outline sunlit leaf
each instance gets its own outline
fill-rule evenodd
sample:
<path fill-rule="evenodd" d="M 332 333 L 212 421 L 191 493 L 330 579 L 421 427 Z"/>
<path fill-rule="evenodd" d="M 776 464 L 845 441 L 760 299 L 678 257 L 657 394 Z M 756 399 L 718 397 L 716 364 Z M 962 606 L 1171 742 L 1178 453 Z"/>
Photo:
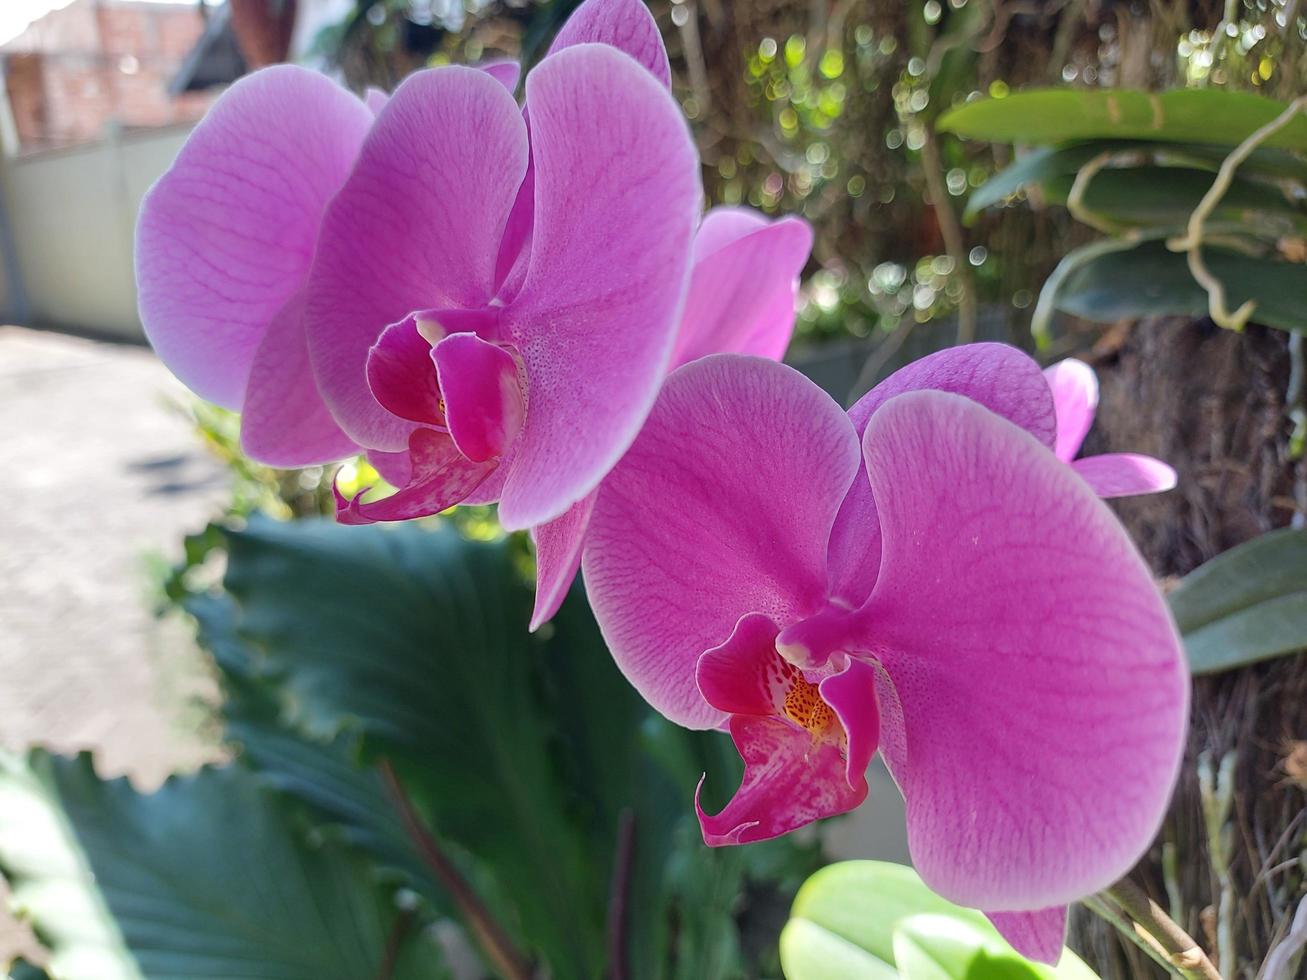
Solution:
<path fill-rule="evenodd" d="M 1096 976 L 1075 954 L 1065 949 L 1057 968 L 1032 963 L 1015 954 L 981 912 L 952 905 L 928 889 L 912 868 L 876 861 L 848 861 L 826 867 L 809 878 L 796 897 L 789 920 L 781 936 L 782 965 L 788 980 L 869 980 L 898 977 L 919 980 L 1094 980 Z"/>
<path fill-rule="evenodd" d="M 1137 139 L 1235 146 L 1257 129 L 1281 114 L 1288 105 L 1253 93 L 1220 89 L 1177 89 L 1155 94 L 1133 90 L 1077 89 L 1031 89 L 999 99 L 981 99 L 946 112 L 937 123 L 939 128 L 963 136 L 997 142 L 1047 145 L 1094 139 Z M 1300 115 L 1266 141 L 1264 146 L 1307 150 L 1307 119 Z"/>
<path fill-rule="evenodd" d="M 26 758 L 0 756 L 0 867 L 13 886 L 15 904 L 51 950 L 49 972 L 53 980 L 161 980 L 179 978 L 241 977 L 250 980 L 350 980 L 378 976 L 389 960 L 392 980 L 437 980 L 446 976 L 438 947 L 410 922 L 361 861 L 331 844 L 313 848 L 294 829 L 282 804 L 239 767 L 207 768 L 192 776 L 173 778 L 153 794 L 140 794 L 124 780 L 100 781 L 87 754 L 69 760 L 37 751 Z"/>

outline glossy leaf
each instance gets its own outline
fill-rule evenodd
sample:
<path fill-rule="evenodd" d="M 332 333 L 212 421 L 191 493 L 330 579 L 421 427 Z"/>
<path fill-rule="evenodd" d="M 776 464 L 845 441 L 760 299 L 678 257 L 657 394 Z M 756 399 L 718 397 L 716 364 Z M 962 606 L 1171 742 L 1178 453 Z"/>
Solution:
<path fill-rule="evenodd" d="M 1060 88 L 1027 90 L 998 99 L 985 99 L 967 103 L 946 113 L 938 120 L 938 128 L 961 136 L 997 142 L 1033 144 L 1052 144 L 1095 139 L 1136 139 L 1235 146 L 1262 125 L 1274 119 L 1286 108 L 1286 104 L 1248 92 L 1214 89 L 1177 89 L 1155 94 L 1131 90 L 1094 90 Z M 1300 115 L 1264 143 L 1268 147 L 1307 150 L 1307 119 Z"/>
<path fill-rule="evenodd" d="M 435 980 L 446 976 L 438 947 L 417 930 L 359 859 L 331 844 L 313 848 L 294 829 L 282 804 L 240 767 L 208 768 L 188 777 L 174 777 L 152 794 L 139 794 L 124 780 L 100 781 L 87 754 L 70 760 L 35 751 L 27 758 L 0 757 L 0 867 L 13 884 L 14 900 L 51 949 L 50 974 L 53 980 L 147 980 L 181 978 L 243 977 L 252 980 L 350 980 L 377 975 L 395 943 L 394 980 Z"/>
<path fill-rule="evenodd" d="M 1206 316 L 1208 312 L 1207 294 L 1190 275 L 1184 255 L 1168 250 L 1162 241 L 1149 241 L 1132 248 L 1122 242 L 1122 247 L 1082 262 L 1074 251 L 1062 260 L 1075 268 L 1064 277 L 1053 275 L 1061 284 L 1053 299 L 1058 310 L 1100 322 L 1154 315 Z M 1209 268 L 1226 286 L 1228 308 L 1234 309 L 1250 298 L 1257 303 L 1251 321 L 1288 330 L 1307 331 L 1307 307 L 1299 299 L 1307 294 L 1307 266 L 1272 261 L 1209 247 L 1202 253 Z"/>
<path fill-rule="evenodd" d="M 1307 648 L 1307 530 L 1285 529 L 1270 532 L 1219 555 L 1189 574 L 1169 598 L 1182 634 L 1193 674 L 1210 673 L 1242 666 L 1262 659 Z"/>
<path fill-rule="evenodd" d="M 956 906 L 931 892 L 911 868 L 886 862 L 848 861 L 826 867 L 808 879 L 796 897 L 789 920 L 781 935 L 781 961 L 787 980 L 877 980 L 896 977 L 919 980 L 1095 980 L 1095 974 L 1074 954 L 1066 950 L 1056 968 L 1033 963 L 1015 954 L 981 912 Z"/>

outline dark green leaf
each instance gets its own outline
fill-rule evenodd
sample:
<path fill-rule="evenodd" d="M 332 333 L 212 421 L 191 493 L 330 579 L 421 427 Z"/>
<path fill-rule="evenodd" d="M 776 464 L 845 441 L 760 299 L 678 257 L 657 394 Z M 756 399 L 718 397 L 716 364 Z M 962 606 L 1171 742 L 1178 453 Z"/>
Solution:
<path fill-rule="evenodd" d="M 1043 147 L 1022 155 L 1015 163 L 993 176 L 971 194 L 964 215 L 969 221 L 980 211 L 1003 201 L 1023 188 L 1062 179 L 1062 200 L 1076 173 L 1093 159 L 1104 153 L 1128 159 L 1133 156 L 1164 168 L 1163 177 L 1174 167 L 1188 167 L 1214 174 L 1230 151 L 1229 147 L 1194 144 L 1161 144 L 1140 140 L 1097 140 L 1058 147 Z M 1239 177 L 1269 180 L 1290 179 L 1307 182 L 1307 161 L 1287 151 L 1259 148 L 1239 168 Z"/>
<path fill-rule="evenodd" d="M 1076 266 L 1062 281 L 1054 299 L 1056 307 L 1070 314 L 1103 322 L 1163 314 L 1201 316 L 1208 314 L 1207 294 L 1190 275 L 1184 255 L 1168 250 L 1163 242 L 1149 241 L 1138 246 L 1101 254 Z M 1307 331 L 1307 268 L 1208 247 L 1203 253 L 1208 269 L 1226 285 L 1227 307 L 1234 310 L 1249 299 L 1256 302 L 1251 321 L 1287 330 Z M 1063 263 L 1073 261 L 1070 254 Z"/>
<path fill-rule="evenodd" d="M 729 741 L 718 734 L 691 734 L 657 720 L 616 670 L 579 590 L 535 637 L 525 631 L 532 596 L 518 569 L 520 555 L 512 541 L 469 542 L 449 527 L 345 528 L 315 521 L 286 525 L 254 520 L 248 530 L 231 534 L 227 582 L 247 663 L 228 653 L 229 685 L 239 697 L 229 708 L 229 731 L 252 765 L 390 867 L 406 870 L 414 887 L 439 903 L 439 886 L 414 871 L 371 773 L 350 773 L 352 763 L 387 756 L 447 847 L 466 858 L 468 873 L 484 896 L 558 976 L 597 977 L 604 971 L 609 892 L 620 828 L 630 813 L 634 830 L 627 937 L 633 978 L 742 974 L 740 931 L 731 914 L 746 878 L 763 877 L 759 855 L 778 853 L 795 859 L 798 881 L 813 865 L 812 851 L 781 841 L 778 848 L 707 850 L 698 838 L 691 805 L 695 781 L 706 768 L 714 773 L 710 794 L 730 791 L 740 772 Z M 267 689 L 279 703 L 269 719 L 259 691 Z M 765 878 L 784 878 L 783 861 L 768 866 Z M 704 761 L 708 754 L 726 756 L 726 765 Z"/>
<path fill-rule="evenodd" d="M 1156 94 L 1130 90 L 1093 90 L 1060 88 L 1028 90 L 1002 98 L 972 101 L 941 116 L 937 127 L 967 137 L 997 142 L 1049 145 L 1095 139 L 1130 139 L 1235 146 L 1261 126 L 1279 116 L 1287 104 L 1246 92 L 1217 89 L 1178 89 Z M 1264 146 L 1307 151 L 1307 119 L 1300 115 L 1266 141 Z"/>
<path fill-rule="evenodd" d="M 335 846 L 311 847 L 294 830 L 282 805 L 245 770 L 235 767 L 205 769 L 192 776 L 173 778 L 152 795 L 139 794 L 124 780 L 102 781 L 94 774 L 89 755 L 67 760 L 36 751 L 26 760 L 11 756 L 0 758 L 0 866 L 13 885 L 14 900 L 51 950 L 50 974 L 57 980 L 160 980 L 239 978 L 251 980 L 354 980 L 379 976 L 392 942 L 398 944 L 393 980 L 436 980 L 445 976 L 438 947 L 412 928 L 363 863 Z"/>
<path fill-rule="evenodd" d="M 1212 185 L 1213 175 L 1209 172 L 1180 166 L 1160 167 L 1107 168 L 1094 175 L 1083 195 L 1082 204 L 1087 211 L 1124 225 L 1164 225 L 1181 229 Z M 1304 226 L 1304 214 L 1275 187 L 1236 177 L 1212 214 L 1212 221 L 1236 221 L 1258 216 L 1259 228 L 1265 230 L 1271 218 L 1276 222 L 1280 235 Z M 1049 201 L 1061 204 L 1067 202 L 1075 177 L 1066 175 L 1049 178 L 1043 185 Z"/>
<path fill-rule="evenodd" d="M 1192 673 L 1199 674 L 1229 669 L 1307 647 L 1307 530 L 1287 529 L 1267 533 L 1218 556 L 1189 574 L 1169 598 L 1182 634 Z"/>

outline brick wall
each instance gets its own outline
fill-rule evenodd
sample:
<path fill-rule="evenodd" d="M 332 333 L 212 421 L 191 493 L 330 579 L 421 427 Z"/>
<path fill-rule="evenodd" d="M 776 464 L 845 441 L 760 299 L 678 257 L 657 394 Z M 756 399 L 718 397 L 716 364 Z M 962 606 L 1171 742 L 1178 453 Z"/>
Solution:
<path fill-rule="evenodd" d="M 29 27 L 26 32 L 0 48 L 4 77 L 22 149 L 28 151 L 72 145 L 101 138 L 107 125 L 147 128 L 197 120 L 216 93 L 190 93 L 173 98 L 166 88 L 205 27 L 197 5 L 161 5 L 118 0 L 76 0 L 69 7 L 52 12 Z"/>

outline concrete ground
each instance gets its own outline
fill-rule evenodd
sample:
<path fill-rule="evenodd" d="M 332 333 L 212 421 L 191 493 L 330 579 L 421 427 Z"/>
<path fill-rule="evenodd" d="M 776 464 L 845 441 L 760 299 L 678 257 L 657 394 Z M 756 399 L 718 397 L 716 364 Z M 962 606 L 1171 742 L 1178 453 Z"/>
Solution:
<path fill-rule="evenodd" d="M 178 558 L 181 538 L 217 514 L 228 493 L 223 467 L 206 455 L 180 410 L 185 392 L 148 350 L 11 327 L 0 327 L 0 446 L 3 450 L 5 504 L 0 512 L 0 745 L 13 750 L 39 743 L 62 752 L 92 749 L 103 775 L 126 774 L 145 787 L 159 783 L 172 769 L 194 767 L 213 755 L 213 746 L 198 731 L 201 713 L 193 703 L 207 685 L 186 626 L 178 621 L 157 621 L 152 613 L 150 561 Z M 25 943 L 13 925 L 0 921 L 0 963 Z"/>

